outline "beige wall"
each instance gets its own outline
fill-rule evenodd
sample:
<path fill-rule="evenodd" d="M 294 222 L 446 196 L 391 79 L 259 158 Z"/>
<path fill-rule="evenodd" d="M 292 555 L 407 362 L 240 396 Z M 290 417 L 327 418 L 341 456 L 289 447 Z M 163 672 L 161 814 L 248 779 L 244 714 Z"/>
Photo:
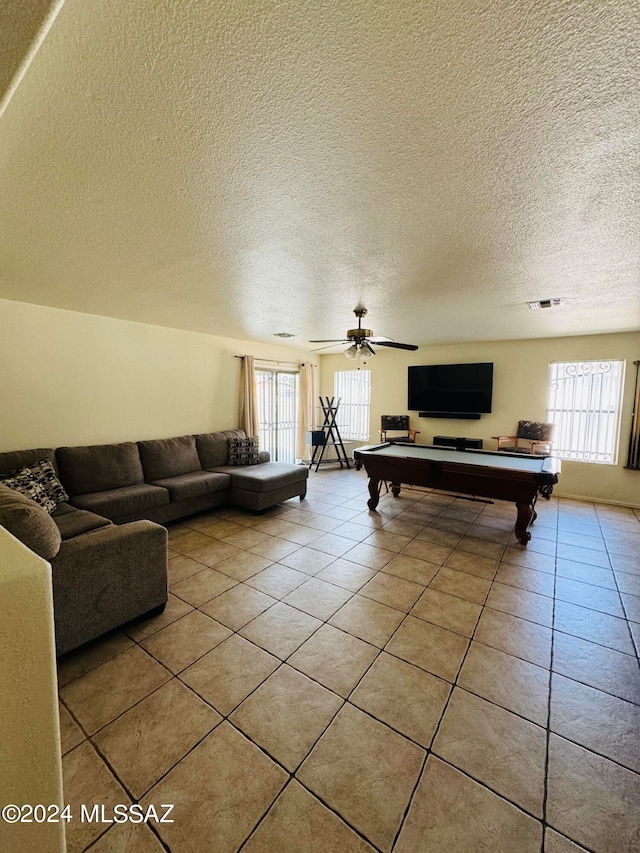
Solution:
<path fill-rule="evenodd" d="M 50 566 L 0 526 L 0 690 L 0 804 L 62 804 L 62 784 L 51 578 Z M 54 823 L 8 824 L 0 820 L 0 851 L 38 850 L 42 853 L 55 853 L 64 850 L 64 822 Z"/>
<path fill-rule="evenodd" d="M 423 347 L 414 352 L 378 348 L 376 356 L 367 365 L 372 372 L 371 427 L 370 441 L 377 441 L 381 414 L 407 414 L 407 365 L 486 361 L 494 363 L 493 411 L 479 420 L 419 419 L 417 412 L 410 412 L 412 427 L 420 430 L 419 443 L 431 443 L 434 435 L 483 437 L 485 450 L 496 448 L 489 436 L 501 434 L 512 434 L 519 419 L 545 420 L 549 361 L 568 360 L 626 359 L 626 376 L 618 464 L 614 466 L 564 461 L 556 494 L 640 506 L 640 472 L 625 470 L 632 410 L 635 373 L 633 361 L 640 358 L 640 333 L 620 334 Z M 333 395 L 333 371 L 353 368 L 353 364 L 341 354 L 322 357 L 320 386 L 322 394 Z"/>
<path fill-rule="evenodd" d="M 266 359 L 301 362 L 310 354 L 282 347 L 269 346 L 0 299 L 0 450 L 139 440 L 233 428 L 238 425 L 240 361 L 232 356 L 247 353 Z"/>

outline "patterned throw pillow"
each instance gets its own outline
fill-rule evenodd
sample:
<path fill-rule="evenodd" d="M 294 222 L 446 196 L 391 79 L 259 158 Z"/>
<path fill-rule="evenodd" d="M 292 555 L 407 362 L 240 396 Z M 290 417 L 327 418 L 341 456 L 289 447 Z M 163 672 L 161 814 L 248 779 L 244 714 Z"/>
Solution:
<path fill-rule="evenodd" d="M 239 466 L 242 465 L 252 465 L 261 463 L 260 462 L 258 437 L 248 438 L 229 438 L 229 465 Z"/>
<path fill-rule="evenodd" d="M 51 460 L 43 459 L 31 465 L 0 475 L 0 480 L 4 485 L 17 491 L 33 500 L 49 512 L 53 514 L 59 502 L 68 501 L 68 496 L 57 476 Z"/>

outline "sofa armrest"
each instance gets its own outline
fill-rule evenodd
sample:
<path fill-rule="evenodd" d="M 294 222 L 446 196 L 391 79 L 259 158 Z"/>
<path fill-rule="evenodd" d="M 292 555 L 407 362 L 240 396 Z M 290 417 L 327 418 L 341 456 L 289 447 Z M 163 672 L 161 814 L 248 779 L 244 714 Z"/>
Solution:
<path fill-rule="evenodd" d="M 60 655 L 167 602 L 168 535 L 165 528 L 150 521 L 137 521 L 126 524 L 101 528 L 63 542 L 58 554 L 51 562 L 52 569 L 57 650 Z"/>

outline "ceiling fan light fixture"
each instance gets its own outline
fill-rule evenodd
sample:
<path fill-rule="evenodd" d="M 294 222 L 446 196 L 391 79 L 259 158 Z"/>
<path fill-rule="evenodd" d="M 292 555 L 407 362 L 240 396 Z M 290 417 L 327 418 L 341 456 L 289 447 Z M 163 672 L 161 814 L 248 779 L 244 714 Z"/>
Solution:
<path fill-rule="evenodd" d="M 358 348 L 355 343 L 353 344 L 345 350 L 344 353 L 347 358 L 351 360 L 356 360 L 358 353 Z"/>
<path fill-rule="evenodd" d="M 362 345 L 361 350 L 361 357 L 364 363 L 371 358 L 376 354 L 375 352 L 368 342 L 364 341 Z"/>

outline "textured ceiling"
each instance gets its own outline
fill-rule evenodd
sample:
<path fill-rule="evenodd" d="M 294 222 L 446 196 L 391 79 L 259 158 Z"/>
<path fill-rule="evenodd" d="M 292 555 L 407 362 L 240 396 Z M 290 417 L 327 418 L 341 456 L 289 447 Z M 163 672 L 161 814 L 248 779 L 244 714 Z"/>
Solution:
<path fill-rule="evenodd" d="M 472 0 L 462 3 L 356 0 L 67 0 L 0 120 L 0 297 L 246 339 L 275 341 L 270 334 L 288 330 L 296 347 L 310 338 L 339 337 L 355 323 L 351 310 L 360 302 L 370 309 L 366 324 L 380 334 L 416 344 L 607 332 L 640 329 L 640 4 L 635 0 Z M 524 302 L 558 296 L 567 301 L 559 310 L 529 311 Z"/>

